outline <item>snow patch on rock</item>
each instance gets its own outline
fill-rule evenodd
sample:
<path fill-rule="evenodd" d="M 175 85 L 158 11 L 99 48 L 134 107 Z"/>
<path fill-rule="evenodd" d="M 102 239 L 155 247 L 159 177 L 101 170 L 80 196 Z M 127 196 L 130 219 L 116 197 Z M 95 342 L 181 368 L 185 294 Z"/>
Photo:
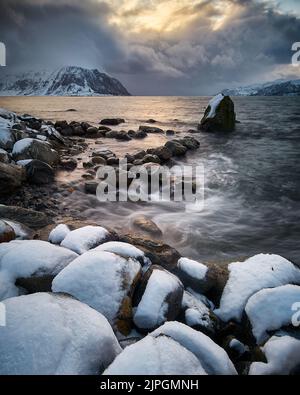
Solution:
<path fill-rule="evenodd" d="M 265 342 L 269 337 L 268 332 L 277 330 L 285 326 L 291 325 L 292 317 L 294 313 L 292 309 L 293 304 L 300 302 L 300 287 L 296 285 L 287 285 L 269 289 L 263 289 L 252 296 L 248 301 L 245 310 L 252 326 L 252 331 L 258 343 L 261 344 Z"/>
<path fill-rule="evenodd" d="M 35 294 L 11 298 L 4 301 L 7 316 L 6 326 L 0 328 L 0 375 L 76 375 L 99 374 L 110 364 L 121 350 L 113 331 L 106 319 L 100 314 L 86 305 L 67 296 L 44 293 Z"/>
<path fill-rule="evenodd" d="M 243 262 L 237 262 L 229 264 L 229 277 L 222 296 L 219 309 L 214 311 L 224 322 L 233 319 L 240 321 L 247 302 L 250 297 L 257 292 L 265 288 L 275 287 L 291 283 L 300 284 L 300 270 L 294 265 L 286 259 L 278 255 L 266 254 L 260 254 L 250 258 Z"/>

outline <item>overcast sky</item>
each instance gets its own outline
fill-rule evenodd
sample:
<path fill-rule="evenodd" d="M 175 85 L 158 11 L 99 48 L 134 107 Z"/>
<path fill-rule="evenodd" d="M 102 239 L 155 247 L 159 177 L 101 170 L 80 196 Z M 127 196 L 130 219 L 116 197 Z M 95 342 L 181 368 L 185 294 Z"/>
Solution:
<path fill-rule="evenodd" d="M 300 40 L 300 0 L 272 1 L 250 0 L 68 0 L 0 0 L 0 41 L 5 42 L 7 49 L 7 66 L 5 71 L 26 71 L 32 69 L 52 69 L 65 65 L 75 65 L 100 69 L 118 78 L 132 94 L 147 95 L 199 95 L 212 94 L 224 88 L 281 78 L 300 78 L 300 67 L 291 67 L 291 47 L 293 43 Z"/>

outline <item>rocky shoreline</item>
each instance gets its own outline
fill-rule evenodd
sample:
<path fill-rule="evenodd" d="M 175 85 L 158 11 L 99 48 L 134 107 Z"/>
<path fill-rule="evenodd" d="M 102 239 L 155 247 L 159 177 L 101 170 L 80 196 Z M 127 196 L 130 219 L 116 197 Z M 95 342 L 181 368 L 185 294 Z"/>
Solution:
<path fill-rule="evenodd" d="M 0 325 L 0 374 L 178 374 L 215 375 L 300 374 L 300 335 L 295 306 L 300 300 L 300 268 L 280 255 L 259 254 L 244 261 L 221 265 L 198 262 L 181 256 L 175 248 L 162 243 L 160 230 L 150 219 L 136 218 L 136 233 L 120 232 L 90 221 L 85 221 L 71 208 L 60 206 L 61 198 L 79 188 L 84 189 L 87 194 L 94 194 L 96 186 L 95 175 L 98 168 L 106 165 L 118 167 L 120 159 L 113 151 L 101 149 L 101 139 L 111 138 L 123 141 L 143 138 L 152 133 L 173 136 L 173 131 L 164 131 L 153 126 L 155 120 L 149 120 L 150 126 L 140 126 L 138 131 L 115 131 L 110 129 L 110 125 L 122 125 L 123 119 L 103 119 L 97 128 L 86 123 L 60 121 L 52 123 L 26 115 L 20 116 L 1 109 L 0 114 L 0 179 L 1 195 L 0 218 L 0 306 L 5 306 L 6 316 L 5 325 Z M 200 146 L 198 140 L 188 135 L 182 138 L 171 138 L 163 146 L 126 154 L 128 172 L 131 166 L 145 166 L 149 168 L 161 165 L 171 166 L 174 158 L 186 155 L 189 150 L 195 150 Z M 208 132 L 217 124 L 219 131 L 224 111 L 222 98 L 211 102 L 202 124 Z M 78 167 L 78 160 L 82 165 L 81 181 L 55 182 L 55 174 L 61 170 L 72 173 Z M 84 159 L 88 144 L 86 138 L 99 142 L 88 159 Z M 231 129 L 235 119 L 230 113 Z"/>

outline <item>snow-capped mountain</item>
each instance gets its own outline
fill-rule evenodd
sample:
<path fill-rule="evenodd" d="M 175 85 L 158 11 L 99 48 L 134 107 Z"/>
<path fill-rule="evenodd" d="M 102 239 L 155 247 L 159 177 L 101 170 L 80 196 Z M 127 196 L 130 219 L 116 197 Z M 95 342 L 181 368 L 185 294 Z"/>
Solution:
<path fill-rule="evenodd" d="M 63 67 L 53 72 L 46 71 L 28 72 L 15 75 L 0 73 L 0 96 L 80 96 L 95 96 L 108 95 L 125 96 L 130 95 L 126 89 L 119 81 L 96 69 L 89 69 L 72 66 Z"/>
<path fill-rule="evenodd" d="M 300 79 L 296 80 L 278 80 L 271 82 L 260 84 L 251 85 L 243 87 L 239 87 L 234 89 L 225 89 L 222 93 L 226 95 L 237 96 L 300 96 Z"/>

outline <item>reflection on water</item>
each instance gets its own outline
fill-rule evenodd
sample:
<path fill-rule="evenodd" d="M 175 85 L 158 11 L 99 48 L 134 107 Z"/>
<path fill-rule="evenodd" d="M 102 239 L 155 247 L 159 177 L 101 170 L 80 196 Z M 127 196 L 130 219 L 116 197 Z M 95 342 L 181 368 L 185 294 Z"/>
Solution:
<path fill-rule="evenodd" d="M 183 163 L 196 165 L 202 163 L 205 169 L 205 209 L 197 213 L 187 212 L 183 204 L 169 203 L 99 203 L 96 198 L 76 190 L 61 203 L 79 211 L 82 216 L 120 230 L 128 230 L 135 215 L 143 213 L 153 219 L 164 232 L 164 240 L 179 249 L 181 253 L 187 256 L 205 261 L 234 260 L 261 252 L 279 253 L 299 263 L 300 168 L 299 163 L 300 141 L 300 121 L 299 116 L 300 98 L 235 98 L 237 116 L 240 121 L 235 132 L 229 135 L 218 135 L 199 133 L 195 135 L 201 143 L 200 149 L 187 155 Z M 87 121 L 96 125 L 103 117 L 124 117 L 127 123 L 117 129 L 136 129 L 149 118 L 155 118 L 158 122 L 156 126 L 166 129 L 175 129 L 181 136 L 190 129 L 195 128 L 204 111 L 208 98 L 149 97 L 103 98 L 0 98 L 0 105 L 22 113 L 26 112 L 51 120 L 61 119 Z M 109 148 L 121 157 L 124 153 L 160 145 L 166 140 L 165 136 L 152 135 L 144 140 L 134 140 L 130 142 L 120 142 L 103 138 L 103 145 L 90 144 L 87 156 L 96 148 Z M 73 179 L 80 178 L 81 174 L 80 169 L 72 175 Z M 75 108 L 77 112 L 65 112 L 70 108 Z"/>

